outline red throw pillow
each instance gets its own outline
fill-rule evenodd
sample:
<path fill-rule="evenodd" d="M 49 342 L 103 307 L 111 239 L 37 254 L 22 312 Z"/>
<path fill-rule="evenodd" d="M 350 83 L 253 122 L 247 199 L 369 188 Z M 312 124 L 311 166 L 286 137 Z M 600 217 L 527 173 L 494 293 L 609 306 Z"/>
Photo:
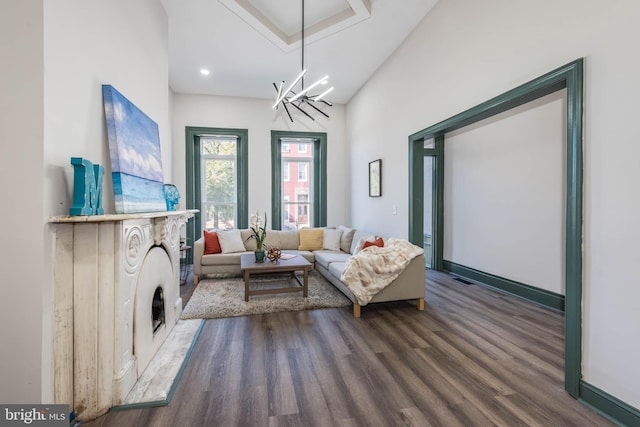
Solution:
<path fill-rule="evenodd" d="M 362 249 L 364 249 L 370 246 L 373 246 L 384 247 L 384 242 L 383 238 L 380 237 L 373 241 L 365 241 L 363 245 Z"/>
<path fill-rule="evenodd" d="M 206 230 L 203 230 L 203 234 L 205 242 L 204 255 L 211 254 L 215 254 L 222 253 L 222 251 L 217 233 L 215 232 L 210 232 Z"/>

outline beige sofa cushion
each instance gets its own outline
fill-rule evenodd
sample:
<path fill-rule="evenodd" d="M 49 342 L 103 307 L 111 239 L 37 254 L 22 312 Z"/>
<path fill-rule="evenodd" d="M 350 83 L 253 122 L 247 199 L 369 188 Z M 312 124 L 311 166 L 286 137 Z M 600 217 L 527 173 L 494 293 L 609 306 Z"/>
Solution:
<path fill-rule="evenodd" d="M 244 253 L 252 253 L 250 252 L 238 252 L 234 253 L 223 254 L 225 253 L 210 255 L 203 255 L 201 259 L 201 265 L 206 266 L 231 265 L 240 265 L 240 255 Z"/>
<path fill-rule="evenodd" d="M 284 253 L 291 254 L 296 254 L 301 256 L 306 259 L 306 260 L 312 264 L 316 263 L 315 262 L 315 252 L 305 251 L 292 250 L 288 250 Z"/>
<path fill-rule="evenodd" d="M 330 264 L 337 262 L 344 263 L 352 256 L 348 253 L 333 251 L 323 250 L 321 251 L 316 251 L 314 252 L 316 264 L 317 263 L 321 265 L 327 269 L 329 269 Z"/>
<path fill-rule="evenodd" d="M 251 238 L 250 240 L 249 237 L 254 233 L 249 229 L 241 229 L 240 232 L 242 240 L 247 251 L 254 251 L 257 249 L 257 245 L 255 239 Z"/>
<path fill-rule="evenodd" d="M 342 231 L 342 234 L 340 243 L 340 247 L 343 252 L 350 253 L 350 251 L 355 230 L 342 225 L 337 227 L 337 229 Z"/>
<path fill-rule="evenodd" d="M 329 266 L 328 270 L 332 275 L 338 279 L 340 279 L 342 274 L 344 271 L 346 267 L 347 262 L 332 262 Z"/>
<path fill-rule="evenodd" d="M 283 250 L 297 250 L 299 246 L 299 240 L 298 231 L 267 230 L 267 234 L 264 243 L 267 249 L 273 247 Z"/>

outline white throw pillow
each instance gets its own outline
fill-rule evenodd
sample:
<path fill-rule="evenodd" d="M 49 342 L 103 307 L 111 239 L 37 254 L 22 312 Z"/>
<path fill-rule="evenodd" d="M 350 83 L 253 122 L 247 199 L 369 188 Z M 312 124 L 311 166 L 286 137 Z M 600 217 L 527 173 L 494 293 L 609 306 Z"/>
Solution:
<path fill-rule="evenodd" d="M 323 229 L 323 248 L 328 250 L 339 251 L 341 249 L 340 245 L 342 234 L 342 230 L 328 229 Z"/>
<path fill-rule="evenodd" d="M 356 230 L 354 234 L 350 251 L 351 254 L 354 255 L 361 250 L 364 242 L 368 240 L 373 241 L 375 240 L 375 236 L 371 234 L 358 230 Z"/>
<path fill-rule="evenodd" d="M 242 252 L 246 251 L 242 239 L 241 235 L 240 230 L 229 230 L 225 231 L 218 231 L 217 233 L 222 253 L 227 253 Z"/>

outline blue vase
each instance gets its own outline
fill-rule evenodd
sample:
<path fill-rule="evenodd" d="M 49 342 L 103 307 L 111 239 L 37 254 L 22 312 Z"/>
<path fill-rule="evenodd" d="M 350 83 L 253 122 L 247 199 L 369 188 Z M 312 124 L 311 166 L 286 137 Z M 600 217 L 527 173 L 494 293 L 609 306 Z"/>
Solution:
<path fill-rule="evenodd" d="M 255 257 L 255 261 L 258 262 L 264 262 L 265 256 L 265 251 L 263 250 L 256 250 L 255 252 L 254 250 Z"/>

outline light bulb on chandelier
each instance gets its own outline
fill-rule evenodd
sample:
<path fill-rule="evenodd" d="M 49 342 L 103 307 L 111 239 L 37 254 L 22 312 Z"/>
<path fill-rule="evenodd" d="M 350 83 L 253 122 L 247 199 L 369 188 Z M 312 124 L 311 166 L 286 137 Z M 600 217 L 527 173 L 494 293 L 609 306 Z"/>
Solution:
<path fill-rule="evenodd" d="M 302 108 L 307 105 L 317 112 L 328 118 L 330 116 L 313 104 L 318 102 L 331 107 L 333 105 L 322 98 L 335 88 L 331 87 L 318 95 L 309 95 L 310 91 L 319 85 L 328 83 L 328 76 L 325 76 L 310 86 L 305 89 L 304 82 L 304 76 L 307 71 L 304 66 L 304 0 L 302 0 L 302 24 L 301 37 L 302 59 L 302 71 L 294 81 L 283 92 L 284 80 L 278 85 L 273 83 L 276 93 L 276 100 L 272 107 L 276 110 L 281 103 L 292 123 L 294 120 L 289 110 L 288 105 L 292 106 L 301 112 L 311 120 L 315 120 L 309 113 Z M 301 81 L 301 90 L 297 93 L 292 90 Z"/>

